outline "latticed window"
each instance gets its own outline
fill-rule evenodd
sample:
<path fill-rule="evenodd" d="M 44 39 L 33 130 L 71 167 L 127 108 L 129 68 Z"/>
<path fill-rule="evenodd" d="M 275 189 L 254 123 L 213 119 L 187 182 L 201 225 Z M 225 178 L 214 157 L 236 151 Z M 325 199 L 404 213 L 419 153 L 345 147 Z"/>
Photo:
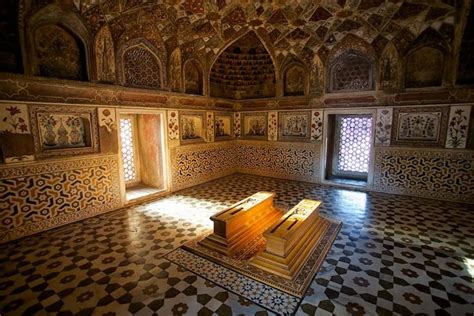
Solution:
<path fill-rule="evenodd" d="M 160 77 L 160 65 L 157 58 L 147 49 L 140 47 L 134 47 L 126 51 L 124 55 L 124 67 L 125 77 L 127 85 L 135 87 L 152 88 L 160 88 L 161 84 Z"/>
<path fill-rule="evenodd" d="M 136 160 L 136 145 L 134 142 L 134 120 L 133 116 L 129 117 L 125 117 L 120 119 L 120 133 L 121 145 L 122 163 L 123 169 L 124 179 L 127 184 L 135 183 L 139 181 L 138 176 Z"/>
<path fill-rule="evenodd" d="M 333 165 L 333 174 L 338 176 L 361 177 L 366 177 L 369 169 L 369 163 L 372 139 L 372 117 L 365 115 L 338 115 L 336 121 L 335 163 Z"/>

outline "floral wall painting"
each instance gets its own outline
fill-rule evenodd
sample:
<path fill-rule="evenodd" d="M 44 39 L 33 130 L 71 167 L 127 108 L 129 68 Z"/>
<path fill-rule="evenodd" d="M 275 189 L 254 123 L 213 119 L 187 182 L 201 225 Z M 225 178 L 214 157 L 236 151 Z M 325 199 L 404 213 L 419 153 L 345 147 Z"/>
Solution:
<path fill-rule="evenodd" d="M 242 113 L 241 116 L 243 132 L 241 137 L 245 139 L 266 140 L 267 138 L 267 113 L 262 112 L 260 113 Z"/>
<path fill-rule="evenodd" d="M 448 127 L 446 144 L 446 148 L 457 148 L 462 149 L 466 148 L 467 138 L 470 118 L 471 110 L 471 106 L 451 106 Z"/>
<path fill-rule="evenodd" d="M 323 111 L 319 110 L 313 110 L 311 113 L 311 140 L 317 142 L 318 142 L 322 141 L 323 127 Z"/>
<path fill-rule="evenodd" d="M 387 108 L 383 109 L 378 109 L 376 115 L 375 138 L 375 146 L 389 146 L 390 144 L 392 126 L 393 110 L 392 108 Z"/>
<path fill-rule="evenodd" d="M 0 104 L 0 119 L 1 117 L 0 126 L 0 132 L 3 133 L 26 134 L 30 133 L 29 127 L 28 110 L 27 105 L 19 104 L 21 105 Z"/>
<path fill-rule="evenodd" d="M 444 146 L 445 136 L 446 136 L 447 118 L 448 107 L 420 107 L 418 108 L 395 108 L 393 112 L 394 127 L 396 128 L 396 132 L 391 134 L 391 145 L 397 145 L 420 146 L 426 146 L 439 147 Z"/>
<path fill-rule="evenodd" d="M 180 140 L 182 144 L 197 143 L 205 141 L 206 134 L 205 117 L 206 114 L 203 112 L 180 112 L 179 127 L 180 125 Z"/>
<path fill-rule="evenodd" d="M 215 139 L 216 141 L 221 140 L 226 140 L 233 139 L 234 131 L 233 113 L 215 113 L 214 120 L 214 127 Z"/>
<path fill-rule="evenodd" d="M 311 112 L 307 111 L 302 111 L 300 112 L 279 112 L 279 139 L 285 141 L 310 141 Z"/>
<path fill-rule="evenodd" d="M 116 129 L 116 120 L 115 109 L 113 108 L 99 108 L 98 110 L 99 126 L 101 127 L 105 127 L 108 132 L 111 133 L 113 129 Z"/>
<path fill-rule="evenodd" d="M 35 145 L 35 149 L 37 156 L 44 157 L 60 155 L 73 155 L 85 153 L 99 152 L 98 129 L 98 120 L 95 108 L 78 107 L 74 108 L 66 107 L 44 106 L 34 106 L 30 108 L 30 115 L 32 119 L 32 127 Z"/>
<path fill-rule="evenodd" d="M 240 138 L 241 136 L 241 113 L 239 112 L 235 112 L 234 115 L 234 134 L 235 138 Z"/>
<path fill-rule="evenodd" d="M 178 115 L 178 111 L 172 110 L 167 112 L 168 122 L 168 139 L 171 140 L 178 140 L 179 138 L 179 126 Z"/>
<path fill-rule="evenodd" d="M 114 153 L 118 151 L 117 125 L 116 122 L 116 112 L 115 108 L 98 108 L 99 132 L 100 145 L 102 153 Z"/>
<path fill-rule="evenodd" d="M 28 114 L 28 107 L 24 104 L 0 104 L 0 146 L 1 158 L 5 163 L 29 161 L 34 159 L 34 155 L 33 136 L 32 138 Z"/>
<path fill-rule="evenodd" d="M 276 141 L 278 137 L 278 114 L 276 111 L 272 111 L 268 113 L 268 140 L 271 141 Z"/>
<path fill-rule="evenodd" d="M 213 142 L 214 140 L 214 113 L 212 112 L 207 112 L 206 114 L 207 118 L 206 123 L 207 121 L 207 129 L 206 127 L 207 134 L 207 138 L 206 136 L 207 142 Z"/>

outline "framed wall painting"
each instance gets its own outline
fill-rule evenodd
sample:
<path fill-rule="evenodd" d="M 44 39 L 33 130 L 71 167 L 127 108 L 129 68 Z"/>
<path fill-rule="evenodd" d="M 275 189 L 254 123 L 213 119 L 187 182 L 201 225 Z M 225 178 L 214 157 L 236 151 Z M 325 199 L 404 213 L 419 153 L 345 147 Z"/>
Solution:
<path fill-rule="evenodd" d="M 286 111 L 284 112 L 279 112 L 279 119 L 278 117 L 279 124 L 278 133 L 278 137 L 280 141 L 310 141 L 311 137 L 311 111 Z"/>
<path fill-rule="evenodd" d="M 214 137 L 215 141 L 226 140 L 234 139 L 233 138 L 234 133 L 233 129 L 234 125 L 233 118 L 233 113 L 215 112 L 214 117 Z"/>
<path fill-rule="evenodd" d="M 424 147 L 443 147 L 446 136 L 448 113 L 449 109 L 448 107 L 421 107 L 417 108 L 393 108 L 393 127 L 396 131 L 392 131 L 391 140 L 391 145 L 419 146 Z"/>
<path fill-rule="evenodd" d="M 92 107 L 38 106 L 30 106 L 30 116 L 35 148 L 35 153 L 37 157 L 44 157 L 74 155 L 99 152 L 98 123 L 96 109 Z"/>
<path fill-rule="evenodd" d="M 242 138 L 244 139 L 263 140 L 267 140 L 267 112 L 260 112 L 256 113 L 241 113 L 242 129 L 243 127 L 242 134 Z"/>
<path fill-rule="evenodd" d="M 180 144 L 189 144 L 196 143 L 205 142 L 206 132 L 206 113 L 204 112 L 193 111 L 185 112 L 180 111 L 179 114 L 180 138 Z"/>

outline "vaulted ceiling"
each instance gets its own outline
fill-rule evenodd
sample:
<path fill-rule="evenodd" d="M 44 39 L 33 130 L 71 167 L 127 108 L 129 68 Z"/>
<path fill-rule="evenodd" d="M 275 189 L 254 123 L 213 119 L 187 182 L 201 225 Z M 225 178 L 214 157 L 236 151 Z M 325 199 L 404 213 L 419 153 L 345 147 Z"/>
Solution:
<path fill-rule="evenodd" d="M 205 78 L 210 78 L 210 91 L 213 85 L 221 87 L 215 96 L 234 94 L 245 96 L 245 87 L 257 83 L 261 96 L 271 96 L 276 93 L 266 86 L 270 82 L 275 83 L 289 60 L 297 61 L 310 68 L 314 66 L 315 58 L 324 65 L 328 59 L 339 57 L 334 51 L 345 39 L 350 38 L 352 47 L 368 53 L 376 60 L 389 45 L 400 56 L 405 55 L 415 42 L 439 42 L 445 54 L 458 54 L 464 27 L 470 7 L 470 0 L 419 0 L 415 1 L 391 0 L 294 0 L 290 1 L 276 0 L 124 0 L 22 0 L 18 10 L 19 20 L 18 30 L 8 21 L 8 27 L 1 25 L 14 38 L 14 31 L 20 30 L 17 37 L 24 37 L 27 43 L 30 21 L 34 20 L 39 25 L 53 15 L 66 12 L 78 18 L 85 27 L 91 43 L 105 26 L 109 29 L 116 53 L 124 45 L 138 38 L 146 39 L 150 52 L 161 58 L 166 67 L 174 60 L 181 63 L 193 59 Z M 270 74 L 263 73 L 240 84 L 240 88 L 227 84 L 229 80 L 236 80 L 252 72 L 252 63 L 248 64 L 249 70 L 244 73 L 231 72 L 228 62 L 237 51 L 236 46 L 240 49 L 239 54 L 251 53 L 259 58 L 272 61 Z M 11 17 L 12 10 L 3 10 L 0 14 Z M 74 24 L 72 19 L 61 24 Z M 168 69 L 159 77 L 166 78 Z M 52 6 L 60 9 L 55 11 L 47 8 Z M 16 1 L 8 0 L 12 7 Z M 9 59 L 13 58 L 15 54 L 9 54 Z M 226 68 L 230 73 L 225 74 Z"/>

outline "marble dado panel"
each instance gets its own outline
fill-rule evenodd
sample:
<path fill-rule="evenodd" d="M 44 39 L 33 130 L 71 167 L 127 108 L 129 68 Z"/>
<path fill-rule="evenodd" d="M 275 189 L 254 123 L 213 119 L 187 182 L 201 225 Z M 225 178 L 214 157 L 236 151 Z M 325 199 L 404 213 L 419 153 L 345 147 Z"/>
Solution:
<path fill-rule="evenodd" d="M 172 181 L 171 186 L 172 191 L 175 191 L 216 179 L 236 172 L 237 156 L 237 148 L 234 141 L 224 141 L 226 142 L 209 143 L 190 145 L 175 147 L 170 149 L 171 167 L 171 177 Z"/>
<path fill-rule="evenodd" d="M 117 155 L 108 155 L 89 158 L 83 157 L 70 160 L 43 162 L 39 164 L 31 164 L 12 167 L 0 168 L 0 229 L 0 243 L 18 238 L 116 209 L 122 206 L 120 195 Z"/>
<path fill-rule="evenodd" d="M 397 148 L 377 148 L 376 152 L 375 167 L 373 189 L 375 191 L 454 201 L 461 202 L 474 203 L 474 151 L 443 151 Z"/>
<path fill-rule="evenodd" d="M 238 151 L 238 172 L 293 180 L 297 180 L 315 183 L 320 183 L 320 144 L 284 142 L 246 141 L 237 141 Z"/>

